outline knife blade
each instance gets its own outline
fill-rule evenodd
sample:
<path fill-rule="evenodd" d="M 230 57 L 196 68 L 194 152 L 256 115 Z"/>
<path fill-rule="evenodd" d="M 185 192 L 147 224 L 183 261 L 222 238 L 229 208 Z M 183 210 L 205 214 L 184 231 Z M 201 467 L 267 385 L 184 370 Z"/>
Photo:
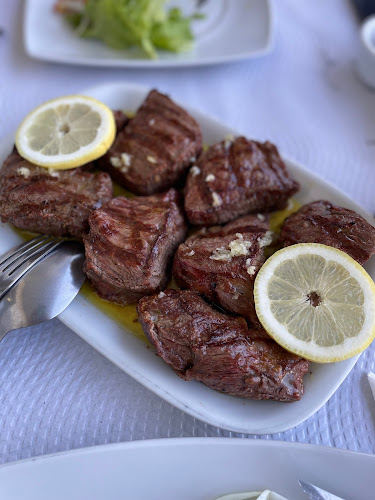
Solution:
<path fill-rule="evenodd" d="M 299 479 L 299 483 L 303 490 L 309 497 L 312 500 L 346 500 L 341 497 L 339 497 L 310 483 L 300 480 Z"/>

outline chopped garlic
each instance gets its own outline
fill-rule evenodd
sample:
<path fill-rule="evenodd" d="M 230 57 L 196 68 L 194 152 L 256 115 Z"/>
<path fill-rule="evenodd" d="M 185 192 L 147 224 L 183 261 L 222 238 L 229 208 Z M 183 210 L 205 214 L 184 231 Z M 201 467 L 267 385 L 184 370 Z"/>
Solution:
<path fill-rule="evenodd" d="M 193 177 L 195 177 L 201 173 L 201 171 L 199 167 L 195 165 L 191 167 L 190 171 Z"/>
<path fill-rule="evenodd" d="M 259 246 L 261 248 L 270 245 L 272 242 L 272 231 L 267 231 L 263 237 L 262 238 L 258 238 Z"/>
<path fill-rule="evenodd" d="M 162 290 L 158 295 L 159 298 L 161 298 L 165 297 L 165 294 Z"/>
<path fill-rule="evenodd" d="M 231 252 L 223 247 L 222 247 L 215 249 L 215 250 L 209 258 L 212 260 L 223 261 L 229 261 L 232 259 Z"/>
<path fill-rule="evenodd" d="M 120 158 L 113 156 L 111 157 L 110 158 L 110 162 L 112 166 L 116 168 L 120 168 L 122 166 L 122 162 Z"/>
<path fill-rule="evenodd" d="M 149 121 L 149 125 L 152 126 L 154 125 L 155 121 L 156 120 L 152 119 Z"/>
<path fill-rule="evenodd" d="M 118 159 L 117 156 L 111 156 L 109 160 L 110 161 L 112 166 L 116 168 L 120 168 L 122 164 L 122 163 L 119 157 Z"/>
<path fill-rule="evenodd" d="M 215 207 L 221 206 L 223 202 L 222 201 L 221 197 L 215 192 L 213 192 L 212 195 L 212 206 Z"/>
<path fill-rule="evenodd" d="M 236 233 L 235 236 L 239 239 L 243 240 L 243 235 L 240 233 Z"/>
<path fill-rule="evenodd" d="M 121 159 L 124 166 L 129 167 L 131 166 L 131 155 L 127 153 L 123 152 L 122 154 L 121 152 Z"/>
<path fill-rule="evenodd" d="M 191 256 L 195 255 L 195 251 L 193 250 L 190 251 L 190 252 L 185 255 L 190 256 Z"/>
<path fill-rule="evenodd" d="M 157 161 L 153 156 L 149 155 L 148 157 L 147 155 L 147 161 L 151 163 L 156 164 L 157 162 Z"/>
<path fill-rule="evenodd" d="M 111 165 L 120 170 L 120 172 L 124 173 L 124 174 L 128 172 L 131 165 L 131 155 L 127 153 L 123 152 L 122 154 L 121 152 L 120 158 L 118 157 L 111 157 L 110 160 Z"/>
<path fill-rule="evenodd" d="M 247 273 L 251 276 L 253 276 L 254 275 L 256 271 L 256 267 L 254 265 L 250 265 L 252 266 L 247 267 Z"/>
<path fill-rule="evenodd" d="M 24 178 L 28 178 L 30 175 L 30 170 L 26 167 L 21 167 L 17 169 L 17 174 L 18 174 L 24 177 Z"/>
<path fill-rule="evenodd" d="M 208 174 L 205 179 L 206 182 L 211 182 L 215 180 L 215 176 L 212 174 Z"/>
<path fill-rule="evenodd" d="M 50 176 L 57 178 L 59 177 L 59 172 L 54 169 L 50 167 L 49 169 L 48 167 L 48 172 Z"/>
<path fill-rule="evenodd" d="M 249 267 L 251 264 L 251 260 L 249 257 L 246 261 L 246 267 Z"/>
<path fill-rule="evenodd" d="M 224 261 L 228 261 L 232 260 L 232 257 L 235 257 L 247 255 L 249 253 L 249 249 L 252 244 L 252 242 L 241 239 L 237 239 L 230 242 L 227 249 L 223 247 L 216 248 L 215 250 L 209 258 L 213 260 Z"/>
<path fill-rule="evenodd" d="M 242 239 L 237 239 L 229 243 L 229 245 L 231 256 L 243 256 L 248 254 L 249 252 L 249 248 L 251 247 L 252 243 L 251 241 L 247 241 Z"/>
<path fill-rule="evenodd" d="M 260 221 L 264 221 L 265 220 L 265 216 L 263 214 L 259 213 L 258 212 L 257 217 Z"/>

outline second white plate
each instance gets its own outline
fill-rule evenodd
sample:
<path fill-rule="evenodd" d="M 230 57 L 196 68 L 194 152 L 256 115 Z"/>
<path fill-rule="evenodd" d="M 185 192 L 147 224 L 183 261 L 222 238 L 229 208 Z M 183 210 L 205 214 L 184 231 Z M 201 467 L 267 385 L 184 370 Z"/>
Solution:
<path fill-rule="evenodd" d="M 74 450 L 49 456 L 36 457 L 0 467 L 0 498 L 8 500 L 131 500 L 213 500 L 228 493 L 270 489 L 291 500 L 307 500 L 306 496 L 298 484 L 298 479 L 308 481 L 348 500 L 373 499 L 375 460 L 374 456 L 325 447 L 285 442 L 245 439 L 211 438 L 183 438 L 138 441 Z"/>
<path fill-rule="evenodd" d="M 273 21 L 270 0 L 237 0 L 233 2 L 226 0 L 206 0 L 200 11 L 205 15 L 204 19 L 193 21 L 193 30 L 196 42 L 193 51 L 177 54 L 159 51 L 159 58 L 155 60 L 146 59 L 139 49 L 114 50 L 106 46 L 101 42 L 91 39 L 84 39 L 77 36 L 60 15 L 53 12 L 53 6 L 56 0 L 27 0 L 25 6 L 24 29 L 24 41 L 26 53 L 35 58 L 62 63 L 99 66 L 151 68 L 206 65 L 234 61 L 258 56 L 270 51 Z M 197 0 L 174 0 L 170 6 L 178 6 L 188 15 L 196 11 Z"/>
<path fill-rule="evenodd" d="M 168 402 L 195 417 L 216 426 L 243 433 L 266 434 L 284 431 L 299 424 L 315 413 L 334 393 L 356 363 L 357 357 L 342 362 L 329 364 L 312 364 L 309 371 L 304 378 L 305 386 L 305 394 L 301 401 L 289 404 L 271 401 L 252 401 L 221 394 L 197 382 L 186 382 L 179 378 L 144 342 L 129 333 L 98 309 L 80 294 L 59 318 L 69 327 L 96 349 L 135 379 Z M 296 198 L 303 204 L 319 199 L 326 199 L 332 202 L 355 210 L 373 223 L 373 219 L 341 192 L 318 178 L 304 168 L 291 161 L 285 160 L 290 172 L 300 183 L 302 187 Z M 113 109 L 137 109 L 145 97 L 149 89 L 137 85 L 119 84 L 109 84 L 86 90 L 81 93 L 92 96 L 104 102 Z M 239 135 L 238 132 L 195 110 L 185 107 L 201 125 L 204 143 L 213 144 L 229 134 Z M 0 254 L 17 244 L 20 239 L 10 226 L 3 224 L 0 227 Z M 11 151 L 13 144 L 13 137 L 0 143 L 0 163 Z M 371 276 L 375 278 L 375 259 L 373 258 L 366 267 Z"/>

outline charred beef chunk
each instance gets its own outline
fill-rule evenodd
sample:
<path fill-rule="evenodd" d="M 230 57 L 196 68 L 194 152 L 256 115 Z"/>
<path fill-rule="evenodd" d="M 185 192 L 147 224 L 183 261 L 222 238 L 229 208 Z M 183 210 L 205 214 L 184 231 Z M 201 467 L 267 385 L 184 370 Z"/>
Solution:
<path fill-rule="evenodd" d="M 109 175 L 103 172 L 95 173 L 90 171 L 90 164 L 84 167 L 67 170 L 53 170 L 36 166 L 21 157 L 15 148 L 0 170 L 0 217 L 3 222 L 9 222 L 19 228 L 31 231 L 53 235 L 81 238 L 88 229 L 88 217 L 94 210 L 110 200 L 112 196 L 112 182 Z"/>
<path fill-rule="evenodd" d="M 210 307 L 199 295 L 191 291 L 167 290 L 157 295 L 141 299 L 137 307 L 140 322 L 147 336 L 159 354 L 183 379 L 200 381 L 212 388 L 221 392 L 250 399 L 271 399 L 286 402 L 292 402 L 300 399 L 303 394 L 303 376 L 308 368 L 308 361 L 288 352 L 271 340 L 253 339 L 252 334 L 243 318 L 234 318 L 221 313 Z"/>
<path fill-rule="evenodd" d="M 127 116 L 123 111 L 119 110 L 113 110 L 113 114 L 115 119 L 116 126 L 116 130 L 117 134 L 122 130 L 124 129 L 124 128 L 127 124 L 129 120 Z"/>
<path fill-rule="evenodd" d="M 164 191 L 177 183 L 194 160 L 201 150 L 202 144 L 201 132 L 198 124 L 187 112 L 177 105 L 167 96 L 153 90 L 149 94 L 135 116 L 119 134 L 109 152 L 98 161 L 100 168 L 107 170 L 118 183 L 136 194 L 146 195 Z"/>
<path fill-rule="evenodd" d="M 130 199 L 119 197 L 112 199 L 109 203 L 93 213 L 89 219 L 90 231 L 84 238 L 86 257 L 84 270 L 100 296 L 111 301 L 122 304 L 135 303 L 139 298 L 153 293 L 165 287 L 169 278 L 169 266 L 176 248 L 186 235 L 186 227 L 177 191 L 172 189 L 163 194 Z"/>
<path fill-rule="evenodd" d="M 375 253 L 375 228 L 370 224 L 361 216 L 352 210 L 336 206 L 327 201 L 320 200 L 303 206 L 299 211 L 293 214 L 286 219 L 283 225 L 280 237 L 283 246 L 288 246 L 299 243 L 319 243 L 334 247 L 345 252 L 362 265 Z"/>
<path fill-rule="evenodd" d="M 201 230 L 180 245 L 174 259 L 173 270 L 174 277 L 179 287 L 193 289 L 228 311 L 242 315 L 252 322 L 253 326 L 260 326 L 255 310 L 253 292 L 254 281 L 257 273 L 265 259 L 264 248 L 272 242 L 272 234 L 269 230 L 268 218 L 260 214 L 244 216 L 222 227 L 219 226 Z"/>
<path fill-rule="evenodd" d="M 268 142 L 262 143 L 249 140 L 243 137 L 238 137 L 232 141 L 228 139 L 212 146 L 202 154 L 196 164 L 190 169 L 185 190 L 185 207 L 190 223 L 197 225 L 209 225 L 225 223 L 245 214 L 257 212 L 266 212 L 284 208 L 289 197 L 298 191 L 300 185 L 289 177 L 285 166 L 275 146 Z"/>

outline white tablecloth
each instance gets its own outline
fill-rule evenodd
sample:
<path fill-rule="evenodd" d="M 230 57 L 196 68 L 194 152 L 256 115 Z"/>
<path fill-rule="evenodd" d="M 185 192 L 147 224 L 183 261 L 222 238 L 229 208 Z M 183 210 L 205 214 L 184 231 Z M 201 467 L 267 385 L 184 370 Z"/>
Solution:
<path fill-rule="evenodd" d="M 275 2 L 275 31 L 273 52 L 263 58 L 213 67 L 172 70 L 140 70 L 89 68 L 50 64 L 30 59 L 24 52 L 22 38 L 22 1 L 0 0 L 0 25 L 5 32 L 0 38 L 0 138 L 15 128 L 25 114 L 39 103 L 59 95 L 75 93 L 89 86 L 112 81 L 131 81 L 153 86 L 179 100 L 217 117 L 251 137 L 271 140 L 277 144 L 282 153 L 300 162 L 340 188 L 371 212 L 375 212 L 375 94 L 358 80 L 354 67 L 358 43 L 358 23 L 348 2 L 341 0 L 320 0 L 300 2 L 289 0 Z M 237 435 L 203 423 L 174 408 L 134 381 L 99 354 L 56 319 L 43 325 L 8 334 L 0 344 L 0 463 L 79 447 L 137 439 L 194 436 L 233 436 Z M 375 406 L 366 377 L 366 372 L 375 370 L 375 343 L 361 357 L 354 369 L 336 393 L 322 409 L 304 423 L 289 431 L 260 438 L 320 444 L 373 453 L 375 449 Z"/>

